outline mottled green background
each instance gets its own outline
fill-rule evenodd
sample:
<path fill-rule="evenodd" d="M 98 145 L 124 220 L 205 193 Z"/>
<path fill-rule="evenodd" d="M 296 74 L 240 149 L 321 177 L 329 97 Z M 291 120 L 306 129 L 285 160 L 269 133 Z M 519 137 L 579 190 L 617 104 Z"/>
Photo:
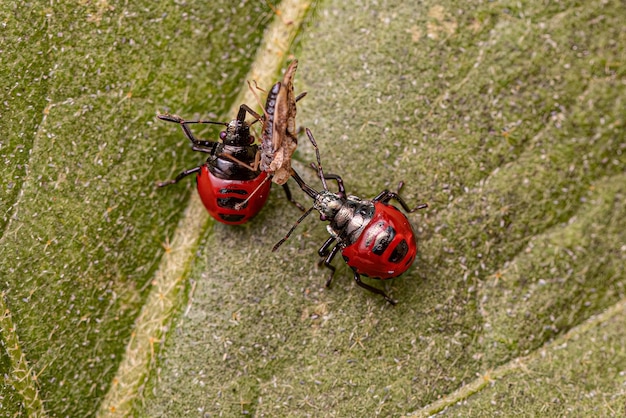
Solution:
<path fill-rule="evenodd" d="M 149 386 L 137 403 L 139 416 L 366 416 L 406 416 L 448 395 L 462 400 L 447 412 L 458 416 L 569 415 L 622 416 L 626 411 L 625 297 L 626 225 L 625 123 L 626 113 L 626 9 L 621 1 L 563 2 L 487 2 L 319 1 L 310 12 L 291 52 L 300 59 L 295 91 L 309 91 L 298 110 L 298 123 L 316 133 L 326 171 L 342 174 L 349 192 L 367 198 L 404 180 L 403 196 L 410 202 L 429 202 L 429 209 L 409 216 L 419 234 L 420 256 L 414 268 L 385 287 L 399 303 L 395 308 L 356 286 L 340 260 L 333 288 L 324 289 L 326 270 L 317 266 L 316 250 L 328 235 L 314 216 L 276 254 L 269 251 L 299 215 L 276 187 L 262 213 L 244 227 L 211 226 L 204 234 L 175 319 L 151 369 Z M 203 161 L 174 126 L 154 121 L 155 112 L 168 110 L 189 117 L 231 118 L 226 114 L 242 87 L 267 23 L 275 16 L 265 3 L 63 2 L 59 4 L 4 2 L 0 5 L 0 154 L 3 163 L 0 184 L 0 289 L 48 416 L 89 416 L 96 412 L 114 376 L 157 265 L 193 190 L 193 181 L 156 191 L 154 183 Z M 26 413 L 3 331 L 0 349 L 0 414 L 9 417 Z M 469 396 L 454 391 L 522 357 L 528 363 Z M 303 136 L 295 165 L 315 185 L 314 175 L 304 167 L 315 155 Z M 616 312 L 592 327 L 580 326 L 608 308 Z"/>

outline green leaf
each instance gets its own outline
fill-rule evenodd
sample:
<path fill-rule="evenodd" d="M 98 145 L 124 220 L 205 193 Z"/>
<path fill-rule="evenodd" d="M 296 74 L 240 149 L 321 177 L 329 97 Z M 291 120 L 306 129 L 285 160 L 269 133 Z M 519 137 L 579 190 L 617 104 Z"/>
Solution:
<path fill-rule="evenodd" d="M 261 5 L 219 6 L 140 3 L 31 4 L 8 2 L 3 4 L 2 149 L 5 170 L 2 177 L 2 229 L 0 263 L 2 310 L 6 312 L 2 324 L 2 370 L 8 414 L 23 411 L 31 416 L 40 414 L 79 416 L 94 414 L 111 386 L 133 330 L 133 324 L 151 292 L 150 284 L 164 250 L 163 246 L 183 212 L 191 187 L 160 191 L 155 190 L 155 180 L 166 178 L 192 157 L 187 144 L 172 127 L 155 124 L 155 112 L 171 109 L 184 114 L 224 115 L 232 104 L 272 14 Z M 30 383 L 21 378 L 22 369 L 31 371 Z M 21 402 L 16 402 L 15 391 L 23 396 Z M 32 405 L 32 396 L 44 401 Z"/>
<path fill-rule="evenodd" d="M 428 415 L 446 409 L 456 415 L 504 415 L 623 414 L 624 353 L 625 215 L 624 115 L 626 91 L 624 9 L 618 0 L 574 3 L 514 2 L 317 2 L 287 0 L 270 8 L 265 2 L 186 4 L 82 2 L 64 4 L 6 2 L 2 4 L 0 151 L 3 160 L 0 229 L 0 401 L 2 416 L 150 416 L 215 415 L 319 416 Z M 294 89 L 309 93 L 298 105 L 298 125 L 314 131 L 326 171 L 343 176 L 348 192 L 368 199 L 404 180 L 403 197 L 410 203 L 428 202 L 430 208 L 408 216 L 419 235 L 420 254 L 414 268 L 393 281 L 367 281 L 389 292 L 399 303 L 395 307 L 355 285 L 349 268 L 337 257 L 334 285 L 324 288 L 328 270 L 317 266 L 317 250 L 328 235 L 321 222 L 311 216 L 275 254 L 270 251 L 300 214 L 275 187 L 265 208 L 252 222 L 236 228 L 212 222 L 197 199 L 192 180 L 156 190 L 155 183 L 203 162 L 176 126 L 155 120 L 157 111 L 228 122 L 241 102 L 257 106 L 245 80 L 268 89 L 293 56 L 300 60 Z M 313 187 L 320 187 L 307 163 L 314 160 L 314 151 L 303 135 L 293 165 Z M 199 132 L 203 138 L 217 138 L 218 128 Z M 305 194 L 295 193 L 298 202 L 309 204 Z"/>

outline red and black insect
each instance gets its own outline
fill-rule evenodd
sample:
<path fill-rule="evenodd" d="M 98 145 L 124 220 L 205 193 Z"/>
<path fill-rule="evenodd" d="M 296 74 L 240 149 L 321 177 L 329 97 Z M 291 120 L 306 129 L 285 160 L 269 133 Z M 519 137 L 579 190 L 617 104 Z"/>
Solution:
<path fill-rule="evenodd" d="M 405 201 L 396 193 L 385 190 L 371 200 L 363 200 L 355 196 L 347 196 L 342 178 L 336 175 L 324 175 L 316 142 L 309 129 L 305 130 L 316 151 L 318 175 L 322 182 L 324 190 L 320 193 L 307 185 L 294 170 L 292 175 L 304 192 L 314 199 L 314 204 L 294 225 L 283 239 L 274 246 L 273 251 L 277 250 L 288 238 L 302 220 L 314 209 L 319 211 L 321 220 L 330 222 L 327 228 L 331 236 L 322 246 L 318 252 L 323 259 L 324 265 L 332 271 L 325 285 L 330 286 L 336 269 L 331 263 L 339 251 L 354 273 L 354 279 L 358 285 L 370 291 L 381 295 L 391 304 L 397 303 L 383 291 L 361 281 L 361 275 L 383 280 L 399 276 L 411 266 L 415 259 L 417 252 L 415 234 L 407 217 L 395 207 L 388 203 L 393 199 L 397 200 L 404 210 L 409 213 L 427 207 L 427 204 L 421 204 L 411 210 Z M 335 180 L 339 188 L 338 193 L 329 192 L 326 181 L 330 179 Z"/>
<path fill-rule="evenodd" d="M 192 150 L 210 154 L 204 164 L 182 172 L 174 179 L 157 183 L 160 188 L 172 184 L 192 174 L 196 174 L 197 187 L 200 198 L 211 216 L 220 222 L 231 225 L 243 224 L 256 215 L 264 205 L 269 195 L 271 183 L 266 180 L 268 174 L 258 169 L 252 171 L 247 165 L 254 163 L 258 153 L 258 145 L 253 144 L 256 139 L 250 133 L 250 125 L 245 121 L 246 113 L 257 114 L 246 105 L 241 105 L 237 117 L 229 123 L 199 120 L 187 121 L 175 115 L 163 114 L 158 115 L 159 119 L 180 124 L 186 136 L 192 143 Z M 213 124 L 227 126 L 220 134 L 221 142 L 196 139 L 189 127 L 190 124 Z M 303 210 L 299 204 L 294 201 L 287 185 L 283 184 L 287 199 Z M 254 198 L 248 199 L 255 190 Z"/>

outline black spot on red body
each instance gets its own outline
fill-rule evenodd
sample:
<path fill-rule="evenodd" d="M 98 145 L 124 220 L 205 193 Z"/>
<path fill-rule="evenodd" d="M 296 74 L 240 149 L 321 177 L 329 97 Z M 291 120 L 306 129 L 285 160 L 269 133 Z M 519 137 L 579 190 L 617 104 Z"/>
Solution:
<path fill-rule="evenodd" d="M 407 241 L 403 238 L 396 246 L 391 254 L 389 258 L 389 262 L 394 263 L 399 263 L 407 254 L 409 247 Z"/>
<path fill-rule="evenodd" d="M 225 198 L 217 198 L 217 205 L 222 208 L 233 209 L 235 209 L 235 205 L 236 205 L 244 201 L 244 199 L 236 198 L 232 197 L 229 197 Z M 248 204 L 247 203 L 240 209 L 244 209 L 246 208 Z"/>
<path fill-rule="evenodd" d="M 387 227 L 381 230 L 376 236 L 374 245 L 372 249 L 372 252 L 377 255 L 382 255 L 394 239 L 396 232 L 394 228 L 388 225 Z M 384 226 L 385 225 L 381 223 Z"/>

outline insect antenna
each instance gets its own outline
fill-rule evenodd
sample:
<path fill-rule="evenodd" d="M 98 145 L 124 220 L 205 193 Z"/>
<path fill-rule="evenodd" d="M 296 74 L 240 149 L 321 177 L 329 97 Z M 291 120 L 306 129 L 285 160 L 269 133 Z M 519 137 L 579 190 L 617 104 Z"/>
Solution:
<path fill-rule="evenodd" d="M 317 167 L 318 175 L 322 183 L 324 190 L 327 191 L 329 190 L 326 181 L 323 171 L 320 155 L 319 149 L 312 133 L 310 129 L 306 128 L 306 133 L 310 141 L 315 149 L 317 161 Z"/>
<path fill-rule="evenodd" d="M 319 149 L 311 131 L 307 127 L 306 133 L 316 152 L 317 165 L 316 168 L 317 170 L 325 191 L 328 191 L 328 188 L 322 167 Z M 304 180 L 299 176 L 295 170 L 291 169 L 291 176 L 298 184 L 303 191 L 315 200 L 319 196 L 319 192 L 318 192 L 304 182 Z M 296 222 L 282 239 L 273 247 L 272 251 L 275 252 L 290 236 L 297 227 L 311 212 L 315 207 L 315 205 L 306 211 Z"/>
<path fill-rule="evenodd" d="M 296 222 L 291 228 L 285 236 L 277 243 L 276 243 L 272 249 L 272 252 L 274 252 L 286 241 L 301 222 L 311 213 L 314 208 L 314 206 L 313 206 L 307 210 Z"/>

